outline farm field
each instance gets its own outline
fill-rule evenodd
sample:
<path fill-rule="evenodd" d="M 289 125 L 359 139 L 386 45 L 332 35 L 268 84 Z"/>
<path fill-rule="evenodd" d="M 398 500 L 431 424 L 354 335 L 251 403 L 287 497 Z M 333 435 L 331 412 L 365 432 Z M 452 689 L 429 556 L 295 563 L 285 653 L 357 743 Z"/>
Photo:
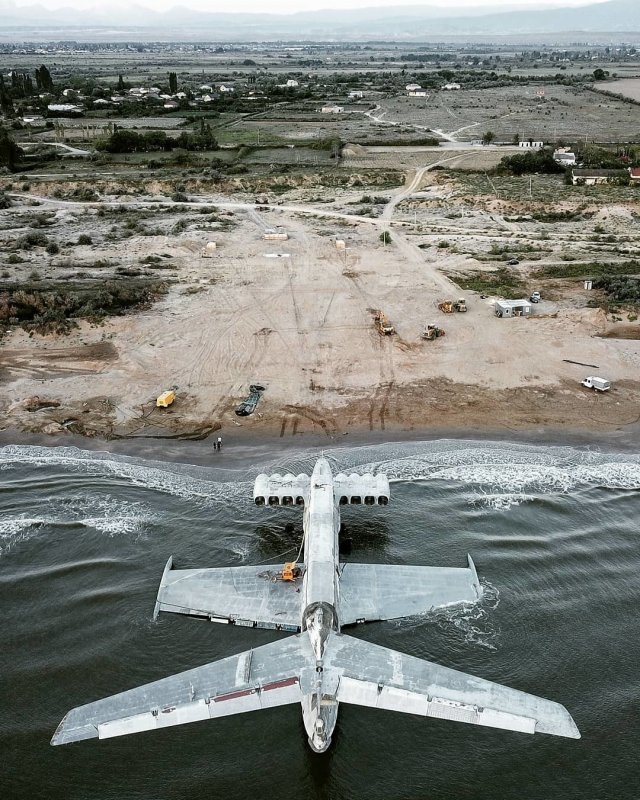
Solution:
<path fill-rule="evenodd" d="M 631 77 L 619 80 L 604 82 L 595 84 L 595 88 L 601 90 L 623 95 L 639 102 L 640 102 L 640 77 Z"/>

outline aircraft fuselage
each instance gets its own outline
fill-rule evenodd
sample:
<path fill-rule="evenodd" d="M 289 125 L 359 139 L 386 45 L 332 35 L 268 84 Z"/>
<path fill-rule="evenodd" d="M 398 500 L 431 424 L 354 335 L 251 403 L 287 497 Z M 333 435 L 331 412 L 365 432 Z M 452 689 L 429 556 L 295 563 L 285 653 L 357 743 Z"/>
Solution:
<path fill-rule="evenodd" d="M 333 632 L 339 632 L 339 546 L 340 514 L 335 499 L 332 473 L 328 462 L 324 457 L 317 462 L 311 477 L 308 503 L 304 512 L 304 551 L 305 573 L 303 579 L 302 592 L 304 600 L 301 627 L 309 636 L 315 657 L 315 692 L 305 696 L 302 702 L 302 713 L 311 748 L 317 752 L 323 752 L 329 747 L 337 719 L 338 705 L 336 698 L 337 686 L 328 686 L 324 680 L 323 661 L 327 641 Z"/>

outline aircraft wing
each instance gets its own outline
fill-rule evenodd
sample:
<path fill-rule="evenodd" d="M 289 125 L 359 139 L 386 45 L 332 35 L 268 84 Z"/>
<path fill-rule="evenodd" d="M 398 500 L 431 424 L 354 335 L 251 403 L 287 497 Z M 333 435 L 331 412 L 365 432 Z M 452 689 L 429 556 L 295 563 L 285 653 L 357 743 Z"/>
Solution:
<path fill-rule="evenodd" d="M 340 620 L 342 625 L 416 615 L 447 606 L 478 602 L 482 596 L 482 591 L 473 562 L 468 555 L 468 568 L 451 568 L 374 564 L 347 563 L 341 570 L 340 585 Z"/>
<path fill-rule="evenodd" d="M 340 634 L 330 639 L 331 645 L 325 659 L 325 670 L 334 669 L 340 674 L 337 701 L 490 727 L 529 733 L 544 733 L 573 738 L 580 738 L 580 734 L 569 712 L 560 704 L 367 642 Z"/>
<path fill-rule="evenodd" d="M 308 636 L 298 635 L 229 657 L 71 710 L 62 720 L 51 741 L 54 746 L 91 738 L 103 739 L 298 702 L 302 699 L 300 681 L 304 666 L 314 659 Z"/>
<path fill-rule="evenodd" d="M 173 570 L 171 557 L 163 573 L 154 610 L 154 618 L 162 611 L 206 618 L 218 622 L 228 622 L 249 627 L 273 628 L 279 630 L 298 631 L 301 617 L 300 598 L 301 577 L 292 582 L 285 582 L 277 578 L 281 570 L 272 565 L 206 569 Z"/>

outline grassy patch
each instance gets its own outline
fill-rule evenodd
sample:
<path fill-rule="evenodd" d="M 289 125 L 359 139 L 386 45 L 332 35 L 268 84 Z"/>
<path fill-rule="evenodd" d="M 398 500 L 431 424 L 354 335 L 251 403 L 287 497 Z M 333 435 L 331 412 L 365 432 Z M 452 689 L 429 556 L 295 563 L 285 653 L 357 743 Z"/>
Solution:
<path fill-rule="evenodd" d="M 570 263 L 547 265 L 535 271 L 536 278 L 592 278 L 607 275 L 640 275 L 640 261 L 631 260 L 626 262 L 614 263 L 595 262 L 583 263 Z"/>
<path fill-rule="evenodd" d="M 128 310 L 146 308 L 167 291 L 167 283 L 155 280 L 138 279 L 123 281 L 110 281 L 97 283 L 79 283 L 55 281 L 3 285 L 0 291 L 0 324 L 21 325 L 24 329 L 41 333 L 65 333 L 77 325 L 76 319 L 85 319 L 97 323 L 107 316 L 121 315 Z"/>
<path fill-rule="evenodd" d="M 475 272 L 464 275 L 455 274 L 447 276 L 464 290 L 477 292 L 485 294 L 499 295 L 507 299 L 516 299 L 522 297 L 527 290 L 521 276 L 503 267 L 491 272 Z"/>

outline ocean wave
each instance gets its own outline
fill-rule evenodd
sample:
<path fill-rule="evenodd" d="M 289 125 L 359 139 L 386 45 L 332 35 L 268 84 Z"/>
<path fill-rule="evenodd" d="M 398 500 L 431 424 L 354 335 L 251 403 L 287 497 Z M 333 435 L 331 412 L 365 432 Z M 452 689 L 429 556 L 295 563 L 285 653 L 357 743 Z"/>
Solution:
<path fill-rule="evenodd" d="M 498 510 L 506 510 L 534 500 L 534 496 L 530 494 L 518 493 L 504 493 L 502 494 L 480 493 L 470 497 L 467 504 Z"/>
<path fill-rule="evenodd" d="M 55 465 L 96 475 L 108 475 L 128 481 L 133 485 L 208 505 L 216 504 L 222 501 L 226 504 L 238 497 L 247 497 L 248 485 L 243 482 L 216 482 L 192 473 L 206 473 L 206 469 L 187 465 L 149 463 L 123 456 L 106 453 L 85 451 L 74 447 L 52 447 L 9 445 L 0 448 L 0 467 L 17 463 L 38 466 L 50 466 Z"/>
<path fill-rule="evenodd" d="M 92 529 L 111 536 L 137 534 L 142 537 L 155 517 L 147 507 L 139 503 L 131 503 L 106 497 L 93 498 L 84 497 L 80 499 L 67 498 L 53 505 L 51 513 L 33 517 L 23 514 L 12 516 L 4 516 L 0 518 L 0 558 L 17 545 L 41 535 L 45 528 L 75 528 L 79 526 Z M 92 516 L 85 516 L 88 510 Z"/>

